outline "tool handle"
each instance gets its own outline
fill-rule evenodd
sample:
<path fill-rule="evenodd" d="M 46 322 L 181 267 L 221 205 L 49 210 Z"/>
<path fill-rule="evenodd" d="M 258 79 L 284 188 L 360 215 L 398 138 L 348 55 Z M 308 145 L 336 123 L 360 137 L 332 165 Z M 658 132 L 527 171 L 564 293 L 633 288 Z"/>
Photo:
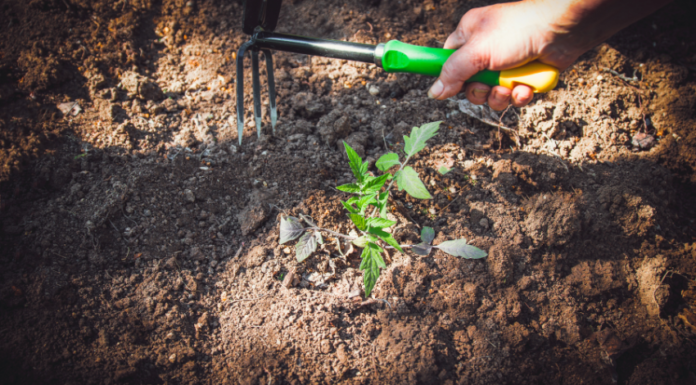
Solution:
<path fill-rule="evenodd" d="M 417 46 L 401 42 L 397 40 L 391 40 L 384 45 L 384 51 L 381 57 L 382 68 L 388 72 L 404 72 L 435 76 L 439 76 L 443 65 L 455 50 Z M 535 61 L 513 69 L 498 71 L 483 70 L 470 78 L 467 82 L 480 82 L 492 86 L 500 85 L 510 89 L 519 84 L 523 84 L 532 88 L 535 93 L 545 93 L 555 88 L 559 77 L 559 69 L 541 62 Z"/>

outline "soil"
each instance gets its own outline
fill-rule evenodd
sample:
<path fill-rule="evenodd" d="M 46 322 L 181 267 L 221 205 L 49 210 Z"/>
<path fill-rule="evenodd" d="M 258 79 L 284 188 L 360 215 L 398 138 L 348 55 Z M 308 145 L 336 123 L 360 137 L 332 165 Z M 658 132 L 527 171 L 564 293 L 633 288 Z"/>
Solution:
<path fill-rule="evenodd" d="M 563 74 L 558 88 L 520 109 L 511 109 L 502 120 L 511 130 L 498 130 L 460 112 L 456 100 L 432 101 L 425 96 L 432 79 L 416 75 L 389 75 L 371 65 L 284 53 L 274 54 L 280 118 L 274 134 L 266 112 L 262 137 L 250 122 L 239 145 L 236 130 L 235 51 L 247 38 L 241 31 L 242 2 L 210 0 L 48 0 L 0 1 L 0 248 L 0 383 L 11 384 L 343 383 L 542 384 L 696 384 L 696 129 L 696 33 L 693 2 L 677 1 L 596 47 Z M 461 237 L 490 254 L 483 260 L 465 260 L 436 251 L 425 257 L 391 252 L 371 297 L 364 298 L 358 251 L 341 257 L 331 236 L 312 257 L 298 264 L 290 244 L 278 245 L 280 215 L 309 215 L 322 227 L 346 233 L 351 230 L 335 186 L 352 180 L 341 142 L 345 140 L 373 164 L 382 153 L 398 149 L 400 138 L 414 126 L 442 119 L 441 131 L 413 161 L 434 199 L 420 202 L 394 190 L 391 217 L 398 221 L 393 235 L 402 243 L 415 243 L 423 225 L 436 229 L 435 244 Z M 440 46 L 466 11 L 491 1 L 350 0 L 343 2 L 294 0 L 284 2 L 277 31 L 375 44 L 390 39 L 431 46 Z M 247 67 L 245 83 L 246 121 L 252 122 L 251 78 Z M 453 169 L 443 176 L 436 171 L 442 164 Z"/>

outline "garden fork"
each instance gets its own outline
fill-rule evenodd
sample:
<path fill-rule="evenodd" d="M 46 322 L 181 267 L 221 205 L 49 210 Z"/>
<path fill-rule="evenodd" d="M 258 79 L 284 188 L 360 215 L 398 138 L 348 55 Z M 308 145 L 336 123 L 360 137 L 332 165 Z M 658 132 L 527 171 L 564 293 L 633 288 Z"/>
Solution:
<path fill-rule="evenodd" d="M 442 67 L 454 50 L 416 46 L 394 40 L 376 45 L 365 44 L 292 35 L 273 32 L 277 24 L 282 0 L 246 0 L 244 4 L 243 23 L 243 32 L 252 37 L 240 47 L 237 54 L 237 89 L 237 123 L 239 143 L 241 146 L 244 123 L 244 71 L 243 59 L 246 52 L 251 50 L 251 61 L 254 113 L 257 136 L 261 134 L 262 113 L 260 95 L 259 66 L 259 51 L 263 52 L 266 61 L 270 103 L 270 119 L 274 134 L 278 117 L 272 55 L 270 49 L 289 52 L 370 63 L 378 66 L 389 72 L 404 72 L 435 76 L 439 76 Z M 518 84 L 528 85 L 537 93 L 547 92 L 555 88 L 559 75 L 559 69 L 537 61 L 513 69 L 498 71 L 483 70 L 470 78 L 469 82 L 480 82 L 491 86 L 500 85 L 511 89 Z"/>

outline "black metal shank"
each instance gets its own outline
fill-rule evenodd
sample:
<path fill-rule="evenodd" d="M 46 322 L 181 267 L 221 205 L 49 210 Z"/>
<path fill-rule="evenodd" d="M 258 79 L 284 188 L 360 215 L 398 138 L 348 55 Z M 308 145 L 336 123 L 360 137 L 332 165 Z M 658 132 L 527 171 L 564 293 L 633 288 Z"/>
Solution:
<path fill-rule="evenodd" d="M 325 39 L 320 39 L 309 37 L 286 34 L 266 32 L 258 32 L 252 39 L 256 47 L 268 48 L 276 50 L 310 55 L 319 56 L 370 63 L 375 63 L 375 45 L 348 42 Z"/>

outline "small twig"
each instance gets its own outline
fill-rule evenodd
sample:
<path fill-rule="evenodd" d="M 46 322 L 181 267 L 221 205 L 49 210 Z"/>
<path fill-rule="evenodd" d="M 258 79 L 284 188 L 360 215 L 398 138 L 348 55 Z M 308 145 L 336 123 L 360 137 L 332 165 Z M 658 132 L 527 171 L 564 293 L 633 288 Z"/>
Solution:
<path fill-rule="evenodd" d="M 241 253 L 242 250 L 244 246 L 244 242 L 242 242 L 242 244 L 240 246 L 238 250 L 233 258 L 233 259 L 237 259 Z"/>
<path fill-rule="evenodd" d="M 505 115 L 512 105 L 513 104 L 509 104 L 507 108 L 504 110 L 499 119 L 498 133 L 499 145 L 499 149 L 497 150 L 501 150 L 502 148 L 502 137 L 500 133 L 500 127 L 504 125 L 503 124 L 502 120 Z"/>
<path fill-rule="evenodd" d="M 64 259 L 65 259 L 67 258 L 53 251 L 51 251 L 52 253 Z"/>
<path fill-rule="evenodd" d="M 656 298 L 656 291 L 659 289 L 667 275 L 670 273 L 675 273 L 671 270 L 667 270 L 664 274 L 660 282 L 655 288 L 652 293 L 653 298 L 659 309 L 659 303 Z"/>
<path fill-rule="evenodd" d="M 252 298 L 240 299 L 228 302 L 230 305 L 236 303 L 236 302 L 249 301 L 257 300 L 267 296 L 269 294 L 265 294 L 258 297 L 254 298 Z"/>
<path fill-rule="evenodd" d="M 393 309 L 390 303 L 385 299 L 375 298 L 376 300 L 381 301 L 387 304 L 392 311 Z"/>
<path fill-rule="evenodd" d="M 443 212 L 458 199 L 461 195 L 457 195 L 449 204 L 439 211 L 442 212 Z"/>
<path fill-rule="evenodd" d="M 609 68 L 605 67 L 601 68 L 606 72 L 608 72 L 614 75 L 627 82 L 638 82 L 641 80 L 636 76 L 637 72 L 637 69 L 634 69 L 633 77 L 631 78 L 628 77 Z"/>

